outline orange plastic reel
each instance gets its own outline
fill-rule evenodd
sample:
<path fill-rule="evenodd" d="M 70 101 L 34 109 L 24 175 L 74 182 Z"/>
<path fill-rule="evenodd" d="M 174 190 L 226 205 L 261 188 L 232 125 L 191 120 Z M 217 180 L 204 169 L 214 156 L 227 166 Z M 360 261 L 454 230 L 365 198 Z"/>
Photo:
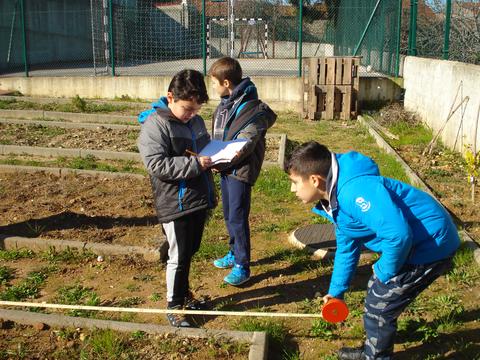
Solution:
<path fill-rule="evenodd" d="M 348 307 L 344 301 L 336 298 L 332 298 L 324 305 L 321 312 L 322 316 L 327 322 L 334 323 L 340 322 L 344 321 L 347 317 L 349 313 Z"/>

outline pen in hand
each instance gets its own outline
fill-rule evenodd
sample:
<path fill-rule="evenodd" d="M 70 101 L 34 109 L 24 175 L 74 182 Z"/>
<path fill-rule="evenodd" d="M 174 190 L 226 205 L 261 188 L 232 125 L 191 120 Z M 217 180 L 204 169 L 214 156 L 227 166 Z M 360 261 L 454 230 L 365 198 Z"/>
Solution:
<path fill-rule="evenodd" d="M 196 153 L 187 149 L 186 148 L 185 152 L 190 155 L 194 156 L 198 156 L 200 155 Z"/>
<path fill-rule="evenodd" d="M 185 152 L 190 155 L 195 156 L 197 157 L 201 167 L 202 167 L 203 170 L 205 170 L 211 166 L 212 166 L 211 158 L 207 156 L 202 156 L 194 152 L 187 149 L 186 148 Z"/>

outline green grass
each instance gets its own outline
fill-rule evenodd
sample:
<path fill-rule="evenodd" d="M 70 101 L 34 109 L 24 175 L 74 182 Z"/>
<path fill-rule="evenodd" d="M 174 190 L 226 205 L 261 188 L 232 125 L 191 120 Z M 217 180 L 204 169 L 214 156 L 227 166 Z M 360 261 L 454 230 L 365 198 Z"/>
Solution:
<path fill-rule="evenodd" d="M 456 253 L 453 259 L 453 268 L 448 272 L 447 277 L 448 281 L 456 285 L 456 286 L 469 287 L 473 286 L 477 283 L 480 278 L 480 266 L 476 265 L 474 258 L 473 250 L 467 247 L 462 243 L 461 247 Z"/>
<path fill-rule="evenodd" d="M 405 145 L 413 145 L 426 146 L 430 142 L 433 137 L 432 130 L 426 127 L 421 124 L 412 125 L 405 122 L 398 122 L 389 127 L 389 130 L 400 138 L 399 140 L 392 139 L 391 142 L 394 147 Z"/>
<path fill-rule="evenodd" d="M 2 285 L 6 284 L 11 280 L 15 277 L 14 276 L 15 270 L 11 268 L 6 266 L 0 265 L 0 285 Z"/>
<path fill-rule="evenodd" d="M 114 160 L 107 162 L 101 161 L 92 155 L 88 155 L 83 158 L 77 157 L 69 158 L 63 157 L 59 157 L 52 160 L 28 160 L 15 156 L 9 156 L 6 158 L 0 159 L 0 164 L 45 167 L 62 167 L 74 169 L 103 171 L 132 173 L 146 175 L 146 171 L 141 163 L 135 162 L 131 160 Z"/>
<path fill-rule="evenodd" d="M 103 359 L 107 360 L 126 359 L 133 358 L 133 351 L 130 347 L 124 336 L 119 336 L 119 334 L 111 330 L 96 330 L 88 339 L 80 354 L 80 360 L 95 359 Z"/>
<path fill-rule="evenodd" d="M 79 251 L 79 250 L 67 247 L 65 250 L 58 251 L 53 247 L 49 247 L 49 249 L 45 251 L 40 254 L 41 258 L 51 263 L 57 263 L 61 262 L 66 263 L 71 263 L 78 264 L 85 261 L 92 260 L 97 256 L 90 251 L 86 250 Z"/>
<path fill-rule="evenodd" d="M 310 333 L 312 336 L 320 338 L 326 340 L 331 340 L 336 338 L 337 336 L 335 333 L 336 325 L 329 323 L 322 319 L 315 319 L 312 324 L 310 331 Z"/>
<path fill-rule="evenodd" d="M 60 304 L 77 305 L 98 306 L 100 303 L 100 299 L 96 292 L 93 289 L 85 287 L 79 284 L 74 285 L 69 285 L 61 287 L 57 290 L 57 294 L 55 301 Z M 95 313 L 91 311 L 77 310 L 70 310 L 69 313 L 72 316 L 80 316 L 89 317 Z"/>
<path fill-rule="evenodd" d="M 122 307 L 132 307 L 140 305 L 146 302 L 145 301 L 143 298 L 139 297 L 128 297 L 116 301 L 115 304 L 115 306 Z"/>
<path fill-rule="evenodd" d="M 45 103 L 40 103 L 14 99 L 4 99 L 0 100 L 0 109 L 21 110 L 42 110 L 47 111 L 70 112 L 78 113 L 82 112 L 87 113 L 111 113 L 128 111 L 132 113 L 138 113 L 137 107 L 133 107 L 126 104 L 96 103 L 83 99 L 77 95 L 77 96 L 71 99 L 70 103 L 59 103 L 55 102 Z"/>
<path fill-rule="evenodd" d="M 8 260 L 6 261 L 17 260 L 27 258 L 32 258 L 36 255 L 35 254 L 32 250 L 23 248 L 18 248 L 20 249 L 6 250 L 0 250 L 0 260 Z"/>
<path fill-rule="evenodd" d="M 33 299 L 39 296 L 41 288 L 48 276 L 53 270 L 49 268 L 44 268 L 37 271 L 30 272 L 24 280 L 15 285 L 7 286 L 5 290 L 0 293 L 0 299 L 7 301 L 21 301 L 27 299 Z"/>
<path fill-rule="evenodd" d="M 280 322 L 272 320 L 262 320 L 254 318 L 245 318 L 240 320 L 239 320 L 235 326 L 236 329 L 242 331 L 247 331 L 251 332 L 256 331 L 263 331 L 267 333 L 272 348 L 279 348 L 283 347 L 288 331 L 284 324 Z"/>

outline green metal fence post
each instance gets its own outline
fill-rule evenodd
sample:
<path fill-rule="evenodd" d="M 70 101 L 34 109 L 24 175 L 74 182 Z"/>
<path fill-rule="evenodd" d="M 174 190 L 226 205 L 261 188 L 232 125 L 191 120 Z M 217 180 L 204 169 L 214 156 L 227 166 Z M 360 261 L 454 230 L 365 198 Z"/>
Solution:
<path fill-rule="evenodd" d="M 411 0 L 410 15 L 409 41 L 409 55 L 417 56 L 416 42 L 417 20 L 417 18 L 418 0 Z"/>
<path fill-rule="evenodd" d="M 377 9 L 378 9 L 379 5 L 382 0 L 377 0 L 377 2 L 372 12 L 359 41 L 356 46 L 353 53 L 353 56 L 356 56 L 361 45 L 372 22 L 372 21 Z"/>
<path fill-rule="evenodd" d="M 445 18 L 444 37 L 443 58 L 443 59 L 448 60 L 449 58 L 449 41 L 451 16 L 451 0 L 446 0 L 446 9 Z"/>
<path fill-rule="evenodd" d="M 299 0 L 299 19 L 298 21 L 299 25 L 298 44 L 299 42 L 298 51 L 298 57 L 299 61 L 298 66 L 298 77 L 302 77 L 302 53 L 303 33 L 303 0 Z"/>
<path fill-rule="evenodd" d="M 207 75 L 206 64 L 206 15 L 205 10 L 206 12 L 205 0 L 202 0 L 202 49 L 203 69 L 203 73 L 205 77 Z"/>
<path fill-rule="evenodd" d="M 113 7 L 112 0 L 109 0 L 109 34 L 110 52 L 110 56 L 112 72 L 112 75 L 114 78 L 115 74 L 115 55 L 114 51 L 113 22 Z"/>
<path fill-rule="evenodd" d="M 383 61 L 384 63 L 385 33 L 386 29 L 384 28 L 386 27 L 385 20 L 385 4 L 383 4 L 383 5 L 379 11 L 380 22 L 378 23 L 380 24 L 379 29 L 380 33 L 379 46 L 379 69 L 384 72 L 383 65 L 384 67 Z"/>
<path fill-rule="evenodd" d="M 397 19 L 397 36 L 396 53 L 395 74 L 396 77 L 399 77 L 400 63 L 400 59 L 401 39 L 401 30 L 402 8 L 402 0 L 398 0 L 398 7 L 397 12 L 398 10 Z"/>
<path fill-rule="evenodd" d="M 25 11 L 24 0 L 20 0 L 21 14 L 22 37 L 23 56 L 24 66 L 25 76 L 28 77 L 29 75 L 28 59 L 27 52 L 27 45 L 26 30 Z"/>

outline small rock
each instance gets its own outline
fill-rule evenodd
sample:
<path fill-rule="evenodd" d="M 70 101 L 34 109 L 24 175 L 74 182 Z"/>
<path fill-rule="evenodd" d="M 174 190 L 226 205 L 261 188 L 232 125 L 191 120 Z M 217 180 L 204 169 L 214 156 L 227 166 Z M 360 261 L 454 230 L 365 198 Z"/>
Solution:
<path fill-rule="evenodd" d="M 33 326 L 36 330 L 41 331 L 46 329 L 47 327 L 48 326 L 44 323 L 38 322 L 33 325 Z"/>
<path fill-rule="evenodd" d="M 101 255 L 100 254 L 97 258 L 97 262 L 103 262 L 104 261 L 104 257 Z"/>

